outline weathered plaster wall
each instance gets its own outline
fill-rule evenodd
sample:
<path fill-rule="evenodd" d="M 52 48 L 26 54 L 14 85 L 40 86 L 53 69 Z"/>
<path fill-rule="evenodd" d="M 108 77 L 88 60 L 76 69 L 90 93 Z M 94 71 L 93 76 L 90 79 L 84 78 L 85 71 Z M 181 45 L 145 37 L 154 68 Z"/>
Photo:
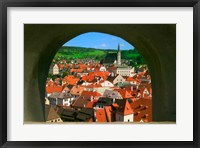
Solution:
<path fill-rule="evenodd" d="M 144 57 L 149 67 L 152 80 L 153 94 L 153 121 L 176 121 L 176 25 L 130 25 L 132 24 L 126 25 L 122 24 L 118 25 L 92 25 L 88 24 L 82 25 L 34 25 L 29 24 L 24 26 L 24 77 L 24 117 L 25 121 L 44 121 L 44 103 L 45 83 L 51 61 L 59 48 L 66 42 L 80 34 L 88 32 L 99 32 L 106 33 L 118 36 L 124 39 L 135 46 Z"/>

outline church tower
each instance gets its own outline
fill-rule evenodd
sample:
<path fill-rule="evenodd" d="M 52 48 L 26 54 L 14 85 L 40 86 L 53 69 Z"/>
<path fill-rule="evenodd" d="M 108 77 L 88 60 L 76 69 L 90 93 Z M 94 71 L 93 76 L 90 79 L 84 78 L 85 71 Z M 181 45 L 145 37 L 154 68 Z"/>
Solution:
<path fill-rule="evenodd" d="M 117 59 L 117 65 L 121 65 L 121 57 L 120 44 L 118 44 Z"/>

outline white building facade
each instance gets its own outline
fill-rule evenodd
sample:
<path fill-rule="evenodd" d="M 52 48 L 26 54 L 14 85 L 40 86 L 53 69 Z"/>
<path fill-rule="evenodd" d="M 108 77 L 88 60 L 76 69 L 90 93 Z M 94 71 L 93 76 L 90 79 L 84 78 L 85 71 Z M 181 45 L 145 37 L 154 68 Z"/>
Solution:
<path fill-rule="evenodd" d="M 134 122 L 134 114 L 124 115 L 122 115 L 118 113 L 116 113 L 116 121 L 119 122 Z"/>
<path fill-rule="evenodd" d="M 133 76 L 134 74 L 134 66 L 133 68 L 129 68 L 128 66 L 128 68 L 124 67 L 120 68 L 117 68 L 117 74 L 121 75 L 122 76 Z"/>

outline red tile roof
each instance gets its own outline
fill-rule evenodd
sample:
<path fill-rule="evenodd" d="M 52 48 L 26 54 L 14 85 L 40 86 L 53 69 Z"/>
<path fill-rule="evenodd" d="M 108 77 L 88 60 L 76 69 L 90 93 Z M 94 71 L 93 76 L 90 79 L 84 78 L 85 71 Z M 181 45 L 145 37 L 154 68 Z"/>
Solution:
<path fill-rule="evenodd" d="M 125 80 L 131 82 L 135 80 L 135 78 L 133 77 L 129 77 Z"/>
<path fill-rule="evenodd" d="M 119 106 L 117 110 L 117 113 L 121 114 L 125 116 L 126 115 L 133 114 L 133 109 L 131 107 L 129 101 L 128 103 L 128 99 L 121 101 L 119 105 L 118 103 Z"/>
<path fill-rule="evenodd" d="M 92 101 L 87 103 L 86 108 L 93 108 L 94 107 L 94 103 L 95 103 L 99 100 L 94 100 Z"/>
<path fill-rule="evenodd" d="M 113 120 L 114 117 L 114 114 L 112 114 L 113 111 L 111 106 L 106 106 L 104 107 L 107 119 L 108 122 L 113 122 L 114 118 Z"/>
<path fill-rule="evenodd" d="M 61 64 L 58 64 L 58 66 L 60 70 L 64 69 L 65 65 Z"/>
<path fill-rule="evenodd" d="M 85 87 L 89 88 L 92 88 L 103 87 L 99 84 L 90 84 Z"/>
<path fill-rule="evenodd" d="M 131 103 L 130 104 L 134 112 L 134 121 L 138 121 L 139 122 L 142 118 L 144 122 L 146 121 L 151 122 L 152 120 L 152 100 L 150 99 L 140 98 L 140 99 Z"/>
<path fill-rule="evenodd" d="M 81 95 L 85 88 L 86 87 L 80 86 L 76 85 L 78 86 L 73 86 L 73 87 L 70 92 L 71 94 L 76 95 Z"/>
<path fill-rule="evenodd" d="M 77 78 L 76 78 L 72 75 L 68 75 L 70 76 L 65 76 L 62 81 L 62 83 L 66 83 L 72 85 L 76 85 L 76 83 L 81 79 Z"/>
<path fill-rule="evenodd" d="M 92 102 L 91 97 L 92 96 L 79 96 L 76 100 L 72 106 L 74 107 L 85 108 L 93 108 L 93 106 L 96 101 L 97 100 L 93 100 Z"/>
<path fill-rule="evenodd" d="M 62 92 L 62 86 L 56 85 L 58 86 L 55 85 L 53 86 L 47 86 L 46 88 L 46 92 L 47 94 L 55 92 Z"/>
<path fill-rule="evenodd" d="M 94 79 L 94 75 L 86 75 L 88 76 L 84 76 L 83 75 L 82 80 L 89 82 L 93 81 Z"/>
<path fill-rule="evenodd" d="M 83 91 L 81 95 L 82 96 L 87 96 L 100 97 L 102 95 L 100 94 L 99 93 L 95 91 L 96 92 L 88 91 Z"/>
<path fill-rule="evenodd" d="M 75 72 L 80 73 L 84 71 L 84 69 L 70 69 L 70 72 Z"/>
<path fill-rule="evenodd" d="M 132 98 L 133 96 L 125 89 L 115 89 L 115 91 L 117 91 L 121 94 L 122 98 L 127 99 L 128 98 Z"/>
<path fill-rule="evenodd" d="M 102 108 L 101 109 L 97 109 L 96 112 L 96 116 L 97 122 L 107 122 L 105 110 Z"/>
<path fill-rule="evenodd" d="M 110 73 L 107 71 L 98 71 L 94 72 L 94 75 L 96 76 L 103 77 L 101 78 L 106 79 L 109 75 Z"/>

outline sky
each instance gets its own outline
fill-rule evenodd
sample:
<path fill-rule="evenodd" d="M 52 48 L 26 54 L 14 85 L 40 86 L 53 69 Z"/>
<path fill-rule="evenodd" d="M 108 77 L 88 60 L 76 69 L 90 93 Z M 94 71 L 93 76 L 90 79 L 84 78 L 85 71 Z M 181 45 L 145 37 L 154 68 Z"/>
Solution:
<path fill-rule="evenodd" d="M 119 37 L 108 34 L 103 33 L 91 32 L 89 33 L 85 33 L 78 36 L 65 43 L 63 46 L 70 46 L 83 47 L 90 48 L 107 49 L 116 49 L 116 51 L 118 47 L 118 43 L 120 44 L 120 48 L 121 50 L 125 50 L 134 49 L 134 47 L 126 41 L 123 39 Z"/>

